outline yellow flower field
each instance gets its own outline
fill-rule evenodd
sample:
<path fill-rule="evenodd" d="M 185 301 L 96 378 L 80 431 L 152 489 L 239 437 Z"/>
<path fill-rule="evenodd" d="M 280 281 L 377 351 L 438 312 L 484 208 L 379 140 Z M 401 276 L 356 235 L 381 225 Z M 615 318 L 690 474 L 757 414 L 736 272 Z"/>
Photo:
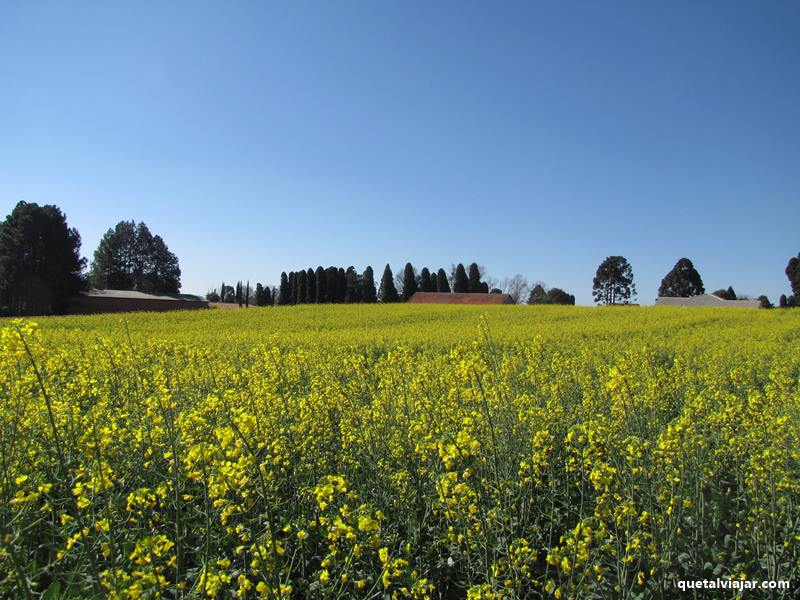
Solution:
<path fill-rule="evenodd" d="M 800 567 L 800 311 L 713 309 L 347 305 L 50 318 L 0 322 L 0 482 L 0 596 L 14 598 L 601 598 L 677 597 L 679 579 L 799 580 Z"/>

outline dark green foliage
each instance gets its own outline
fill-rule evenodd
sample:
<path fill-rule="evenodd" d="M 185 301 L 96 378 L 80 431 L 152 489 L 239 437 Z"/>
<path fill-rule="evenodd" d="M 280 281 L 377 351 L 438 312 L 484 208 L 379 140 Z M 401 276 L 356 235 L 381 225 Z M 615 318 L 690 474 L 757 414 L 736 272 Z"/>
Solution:
<path fill-rule="evenodd" d="M 58 313 L 65 309 L 69 298 L 85 287 L 85 281 L 82 274 L 86 261 L 80 257 L 81 239 L 76 229 L 68 227 L 65 215 L 54 205 L 40 206 L 34 203 L 19 202 L 0 226 L 0 312 L 17 315 Z"/>
<path fill-rule="evenodd" d="M 624 304 L 628 303 L 631 298 L 635 298 L 636 294 L 632 268 L 626 259 L 621 256 L 608 256 L 599 266 L 593 281 L 593 295 L 596 302 L 607 305 Z"/>
<path fill-rule="evenodd" d="M 800 296 L 800 252 L 797 257 L 792 257 L 789 261 L 785 270 L 785 272 L 790 282 L 790 285 L 794 296 Z"/>
<path fill-rule="evenodd" d="M 263 299 L 264 303 L 263 306 L 272 306 L 274 301 L 273 289 L 265 285 L 263 293 Z"/>
<path fill-rule="evenodd" d="M 327 286 L 326 291 L 325 302 L 332 303 L 338 302 L 339 291 L 338 270 L 336 267 L 330 266 L 325 271 L 325 277 Z"/>
<path fill-rule="evenodd" d="M 242 284 L 240 280 L 238 283 L 237 281 L 236 292 L 236 303 L 241 307 L 243 303 L 243 293 Z"/>
<path fill-rule="evenodd" d="M 177 293 L 180 288 L 180 270 L 177 257 L 171 253 L 160 236 L 152 234 L 144 223 L 136 223 L 132 221 L 122 221 L 116 225 L 114 229 L 109 229 L 101 240 L 95 252 L 90 274 L 90 281 L 93 286 L 100 289 L 134 290 L 146 293 Z"/>
<path fill-rule="evenodd" d="M 327 302 L 327 279 L 325 270 L 319 265 L 315 271 L 316 293 L 316 303 L 320 304 Z"/>
<path fill-rule="evenodd" d="M 766 295 L 762 295 L 758 297 L 758 299 L 760 303 L 760 307 L 768 309 L 773 308 L 773 304 L 771 303 Z"/>
<path fill-rule="evenodd" d="M 280 278 L 278 302 L 279 305 L 289 305 L 289 294 L 290 292 L 288 278 L 286 272 L 282 272 Z"/>
<path fill-rule="evenodd" d="M 420 275 L 418 287 L 420 292 L 436 292 L 436 287 L 431 277 L 430 270 L 426 267 L 422 268 Z"/>
<path fill-rule="evenodd" d="M 658 297 L 688 297 L 706 293 L 700 275 L 692 263 L 688 258 L 681 258 L 675 265 L 671 271 L 663 278 L 658 291 Z"/>
<path fill-rule="evenodd" d="M 481 276 L 478 265 L 474 262 L 470 264 L 468 271 L 468 292 L 473 293 L 483 293 L 483 287 L 481 284 Z M 486 288 L 486 293 L 488 293 L 488 285 Z"/>
<path fill-rule="evenodd" d="M 467 293 L 469 290 L 469 282 L 466 271 L 463 264 L 459 263 L 456 268 L 453 280 L 453 293 Z"/>
<path fill-rule="evenodd" d="M 387 264 L 384 271 L 382 278 L 378 295 L 381 302 L 388 303 L 399 302 L 399 296 L 396 288 L 394 284 L 393 274 L 389 264 Z"/>
<path fill-rule="evenodd" d="M 345 273 L 345 296 L 344 301 L 347 303 L 357 303 L 361 301 L 361 288 L 358 274 L 353 266 L 349 266 Z"/>
<path fill-rule="evenodd" d="M 316 276 L 315 272 L 312 268 L 308 268 L 306 272 L 306 303 L 314 303 L 317 301 L 316 294 Z"/>
<path fill-rule="evenodd" d="M 403 277 L 402 294 L 404 301 L 408 301 L 418 290 L 415 271 L 410 262 L 405 265 Z"/>
<path fill-rule="evenodd" d="M 296 304 L 297 298 L 297 278 L 296 273 L 293 271 L 288 274 L 288 284 L 289 288 L 288 297 L 289 298 L 288 303 L 293 305 Z"/>
<path fill-rule="evenodd" d="M 371 266 L 367 266 L 360 281 L 361 289 L 360 296 L 361 294 L 361 301 L 365 303 L 372 303 L 376 302 L 377 297 L 373 270 Z"/>
<path fill-rule="evenodd" d="M 796 307 L 798 303 L 797 300 L 797 296 L 793 295 L 792 295 L 787 298 L 787 306 L 788 308 L 792 308 Z"/>
<path fill-rule="evenodd" d="M 451 293 L 451 289 L 445 272 L 443 268 L 440 268 L 436 275 L 436 291 L 442 293 Z"/>
<path fill-rule="evenodd" d="M 306 302 L 307 294 L 307 275 L 305 270 L 301 270 L 297 273 L 296 277 L 298 281 L 297 287 L 297 291 L 296 304 L 302 304 Z"/>
<path fill-rule="evenodd" d="M 503 292 L 501 289 L 497 288 L 491 288 L 489 292 L 491 294 L 502 294 Z"/>
<path fill-rule="evenodd" d="M 575 305 L 575 300 L 574 295 L 569 294 L 559 288 L 552 288 L 548 290 L 541 284 L 536 284 L 532 289 L 528 298 L 527 304 L 532 305 L 541 304 Z"/>
<path fill-rule="evenodd" d="M 255 290 L 255 305 L 260 307 L 265 305 L 264 294 L 264 289 L 261 283 L 257 282 Z"/>
<path fill-rule="evenodd" d="M 230 303 L 235 303 L 235 289 L 231 286 L 224 286 L 223 293 L 220 297 L 221 297 L 221 302 Z"/>
<path fill-rule="evenodd" d="M 224 302 L 226 286 L 224 282 L 224 280 L 221 284 L 220 288 L 219 293 L 220 302 Z"/>
<path fill-rule="evenodd" d="M 782 294 L 779 299 L 779 307 L 782 308 L 787 308 L 787 298 L 785 294 Z"/>
<path fill-rule="evenodd" d="M 209 302 L 220 302 L 220 297 L 217 291 L 216 290 L 212 290 L 206 294 L 206 300 Z"/>
<path fill-rule="evenodd" d="M 479 287 L 479 292 L 477 293 L 483 293 L 488 294 L 489 292 L 489 287 L 487 282 L 480 282 Z"/>
<path fill-rule="evenodd" d="M 336 302 L 341 303 L 345 302 L 346 290 L 346 273 L 344 269 L 340 267 L 337 271 L 337 289 Z"/>
<path fill-rule="evenodd" d="M 547 304 L 547 294 L 544 286 L 540 284 L 536 284 L 531 290 L 526 304 L 532 305 L 537 304 Z"/>
<path fill-rule="evenodd" d="M 713 295 L 725 300 L 737 300 L 737 296 L 731 285 L 726 289 L 720 289 L 713 292 Z"/>
<path fill-rule="evenodd" d="M 244 296 L 245 306 L 249 308 L 250 294 L 250 287 L 249 280 L 248 280 L 246 285 L 246 289 L 244 293 Z"/>

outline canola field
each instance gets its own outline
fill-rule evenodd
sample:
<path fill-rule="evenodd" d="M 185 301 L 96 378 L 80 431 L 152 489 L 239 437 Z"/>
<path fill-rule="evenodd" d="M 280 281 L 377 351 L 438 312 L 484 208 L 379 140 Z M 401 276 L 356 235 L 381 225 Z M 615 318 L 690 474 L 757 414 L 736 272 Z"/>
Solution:
<path fill-rule="evenodd" d="M 792 591 L 746 591 L 746 597 L 791 597 L 800 578 L 800 310 L 350 305 L 0 320 L 0 598 L 60 598 L 612 598 L 735 597 L 743 592 L 680 592 L 679 580 L 792 581 Z"/>

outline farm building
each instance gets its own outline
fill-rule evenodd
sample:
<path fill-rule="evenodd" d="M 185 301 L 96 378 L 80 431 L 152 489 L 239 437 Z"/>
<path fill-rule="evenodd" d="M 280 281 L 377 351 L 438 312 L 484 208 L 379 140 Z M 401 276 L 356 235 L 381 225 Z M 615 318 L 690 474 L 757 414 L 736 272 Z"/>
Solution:
<path fill-rule="evenodd" d="M 88 314 L 118 312 L 153 311 L 186 310 L 208 308 L 208 301 L 197 296 L 186 294 L 160 295 L 145 294 L 141 292 L 124 290 L 99 290 L 93 289 L 73 298 L 68 305 L 67 314 Z"/>
<path fill-rule="evenodd" d="M 752 308 L 758 308 L 761 306 L 759 300 L 726 300 L 712 294 L 702 294 L 690 297 L 660 297 L 656 299 L 656 306 L 673 306 L 696 307 L 729 307 Z"/>
<path fill-rule="evenodd" d="M 514 304 L 513 299 L 507 294 L 465 293 L 416 292 L 408 301 L 412 303 L 439 304 L 459 304 L 478 305 L 501 304 Z"/>

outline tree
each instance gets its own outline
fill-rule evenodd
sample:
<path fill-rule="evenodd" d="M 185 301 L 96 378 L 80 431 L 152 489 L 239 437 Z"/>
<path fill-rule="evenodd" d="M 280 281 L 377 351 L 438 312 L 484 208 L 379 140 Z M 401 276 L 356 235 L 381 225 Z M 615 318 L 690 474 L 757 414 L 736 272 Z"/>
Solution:
<path fill-rule="evenodd" d="M 314 303 L 317 301 L 316 296 L 316 277 L 315 272 L 312 268 L 308 268 L 306 272 L 306 303 Z"/>
<path fill-rule="evenodd" d="M 264 289 L 261 283 L 257 282 L 255 290 L 255 305 L 260 307 L 265 305 L 264 294 Z"/>
<path fill-rule="evenodd" d="M 387 264 L 383 274 L 378 295 L 381 302 L 386 303 L 393 303 L 399 301 L 399 296 L 393 280 L 393 274 L 389 264 Z"/>
<path fill-rule="evenodd" d="M 688 297 L 703 294 L 705 291 L 700 275 L 692 263 L 688 258 L 680 258 L 673 268 L 662 280 L 658 292 L 658 297 Z"/>
<path fill-rule="evenodd" d="M 248 279 L 246 286 L 245 295 L 244 293 L 245 305 L 248 309 L 249 308 L 250 296 L 250 286 L 249 281 Z"/>
<path fill-rule="evenodd" d="M 633 296 L 635 300 L 636 292 L 632 268 L 626 259 L 621 256 L 608 256 L 599 266 L 593 281 L 593 296 L 596 302 L 607 305 L 626 304 Z"/>
<path fill-rule="evenodd" d="M 235 292 L 233 286 L 224 286 L 223 293 L 221 296 L 221 301 L 227 303 L 235 303 Z"/>
<path fill-rule="evenodd" d="M 238 283 L 237 281 L 236 292 L 236 303 L 239 305 L 240 309 L 243 303 L 243 295 L 242 284 L 240 280 Z"/>
<path fill-rule="evenodd" d="M 791 257 L 786 267 L 785 272 L 790 282 L 791 289 L 795 297 L 800 296 L 800 253 L 798 253 L 798 257 Z"/>
<path fill-rule="evenodd" d="M 713 291 L 713 295 L 725 300 L 737 300 L 737 295 L 731 285 L 726 289 L 719 289 L 714 292 Z"/>
<path fill-rule="evenodd" d="M 356 303 L 360 302 L 361 296 L 361 290 L 359 277 L 353 265 L 349 266 L 345 272 L 345 294 L 344 303 Z"/>
<path fill-rule="evenodd" d="M 515 304 L 521 303 L 529 289 L 529 285 L 521 274 L 517 274 L 509 279 L 505 279 L 502 285 L 502 289 L 511 297 Z"/>
<path fill-rule="evenodd" d="M 575 305 L 575 296 L 570 294 L 559 288 L 551 288 L 547 293 L 547 304 L 570 305 Z"/>
<path fill-rule="evenodd" d="M 320 304 L 327 302 L 327 287 L 326 274 L 324 269 L 319 265 L 315 271 L 316 293 L 316 303 Z"/>
<path fill-rule="evenodd" d="M 761 308 L 765 308 L 768 309 L 773 308 L 773 306 L 766 295 L 760 295 L 758 298 L 759 303 Z"/>
<path fill-rule="evenodd" d="M 466 271 L 464 268 L 463 264 L 459 263 L 456 267 L 453 279 L 453 293 L 467 293 L 469 290 L 469 282 Z"/>
<path fill-rule="evenodd" d="M 272 306 L 274 299 L 274 288 L 270 288 L 270 286 L 265 286 L 263 293 L 263 302 L 264 302 L 263 306 Z"/>
<path fill-rule="evenodd" d="M 540 283 L 536 283 L 531 290 L 526 304 L 532 305 L 539 304 L 544 304 L 548 303 L 547 294 L 544 285 Z"/>
<path fill-rule="evenodd" d="M 282 272 L 280 278 L 278 301 L 278 305 L 285 305 L 289 304 L 289 286 L 288 277 L 286 272 Z"/>
<path fill-rule="evenodd" d="M 442 293 L 451 293 L 451 289 L 445 272 L 443 268 L 440 268 L 436 275 L 436 291 Z"/>
<path fill-rule="evenodd" d="M 408 301 L 418 290 L 415 271 L 410 262 L 405 264 L 403 279 L 402 292 L 403 300 Z"/>
<path fill-rule="evenodd" d="M 374 303 L 377 299 L 376 289 L 374 279 L 374 273 L 371 266 L 367 266 L 360 281 L 361 287 L 361 301 L 365 303 Z"/>
<path fill-rule="evenodd" d="M 481 276 L 479 268 L 477 264 L 473 262 L 470 264 L 468 272 L 468 292 L 473 293 L 482 293 Z M 488 287 L 486 291 L 488 292 Z"/>
<path fill-rule="evenodd" d="M 131 221 L 122 221 L 106 232 L 95 251 L 90 274 L 91 284 L 99 289 L 111 289 L 134 290 L 146 293 L 176 294 L 180 288 L 180 270 L 177 257 L 171 253 L 162 238 L 157 235 L 153 235 L 145 224 Z"/>
<path fill-rule="evenodd" d="M 420 274 L 418 287 L 420 292 L 432 292 L 436 291 L 435 286 L 433 282 L 428 267 L 423 267 Z"/>
<path fill-rule="evenodd" d="M 86 260 L 80 257 L 81 238 L 76 229 L 68 227 L 65 216 L 58 207 L 51 205 L 40 206 L 35 203 L 19 202 L 12 211 L 0 225 L 0 312 L 17 315 L 59 313 L 65 309 L 69 298 L 85 287 L 83 272 Z"/>
<path fill-rule="evenodd" d="M 226 285 L 225 286 L 224 280 L 221 284 L 219 294 L 220 302 L 224 302 Z"/>
<path fill-rule="evenodd" d="M 297 286 L 297 294 L 296 303 L 301 304 L 306 302 L 307 292 L 307 276 L 306 271 L 303 269 L 298 272 L 296 277 L 298 285 Z"/>

